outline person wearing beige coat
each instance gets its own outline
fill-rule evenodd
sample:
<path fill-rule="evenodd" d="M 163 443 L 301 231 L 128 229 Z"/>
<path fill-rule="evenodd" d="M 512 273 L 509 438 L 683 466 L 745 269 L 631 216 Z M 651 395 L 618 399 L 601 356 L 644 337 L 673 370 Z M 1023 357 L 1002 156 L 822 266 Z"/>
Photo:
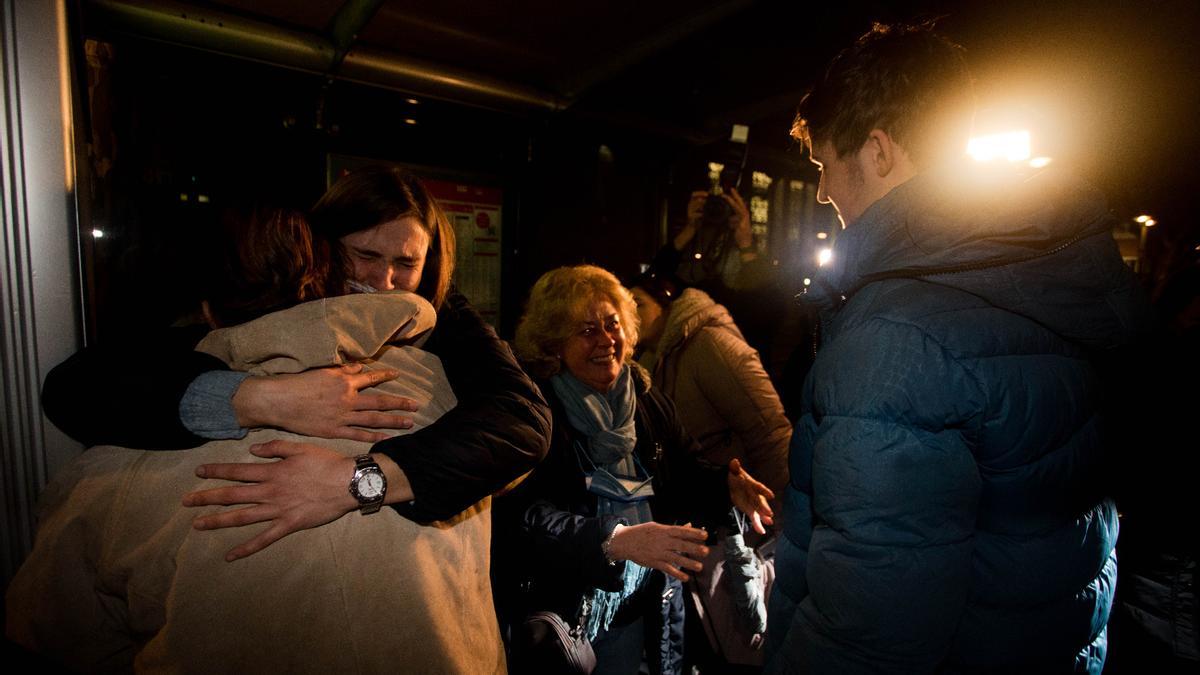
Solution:
<path fill-rule="evenodd" d="M 727 310 L 698 288 L 688 288 L 672 299 L 641 284 L 631 289 L 639 305 L 643 331 L 641 364 L 652 373 L 654 383 L 676 403 L 683 426 L 700 442 L 706 461 L 725 466 L 734 458 L 739 460 L 752 475 L 759 477 L 777 494 L 781 494 L 788 481 L 787 453 L 792 429 L 778 396 L 756 352 L 747 343 Z"/>
<path fill-rule="evenodd" d="M 651 274 L 633 283 L 632 291 L 638 305 L 643 332 L 641 363 L 652 373 L 653 381 L 676 403 L 680 420 L 701 445 L 704 459 L 722 466 L 737 458 L 752 475 L 758 476 L 778 496 L 788 483 L 788 451 L 792 427 L 755 349 L 749 346 L 727 310 L 700 289 L 690 288 L 677 295 L 673 283 Z M 762 637 L 734 609 L 730 581 L 723 581 L 726 546 L 712 546 L 701 571 L 689 586 L 689 596 L 719 663 L 708 665 L 718 669 L 734 665 L 755 666 L 762 664 Z M 773 566 L 759 565 L 759 598 L 765 598 L 774 579 Z M 727 542 L 734 530 L 722 527 L 716 536 Z M 782 510 L 774 502 L 774 512 Z"/>
<path fill-rule="evenodd" d="M 455 673 L 504 673 L 504 653 L 495 618 L 489 578 L 491 523 L 489 496 L 448 521 L 420 525 L 387 508 L 370 515 L 348 514 L 324 526 L 297 532 L 254 555 L 227 564 L 225 552 L 267 523 L 209 531 L 192 529 L 197 511 L 181 507 L 182 494 L 214 485 L 194 475 L 201 463 L 266 460 L 250 455 L 250 446 L 276 439 L 303 440 L 300 436 L 276 430 L 254 430 L 243 440 L 215 441 L 185 452 L 153 452 L 105 446 L 90 449 L 53 478 L 40 503 L 40 526 L 34 550 L 10 586 L 7 599 L 8 638 L 79 671 L 359 673 L 392 672 Z M 308 368 L 362 362 L 369 368 L 397 368 L 406 376 L 380 384 L 376 390 L 417 400 L 413 431 L 429 424 L 457 404 L 438 358 L 418 348 L 437 320 L 432 305 L 413 293 L 339 296 L 302 304 L 232 328 L 213 331 L 197 347 L 236 368 L 258 374 L 295 373 Z M 369 452 L 371 443 L 323 440 L 326 445 L 352 456 Z"/>

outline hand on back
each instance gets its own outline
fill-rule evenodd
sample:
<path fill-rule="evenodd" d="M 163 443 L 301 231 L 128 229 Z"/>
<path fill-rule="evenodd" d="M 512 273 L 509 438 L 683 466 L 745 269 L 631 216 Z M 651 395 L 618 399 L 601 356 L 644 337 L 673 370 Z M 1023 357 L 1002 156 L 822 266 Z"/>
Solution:
<path fill-rule="evenodd" d="M 233 404 L 242 427 L 272 427 L 307 436 L 326 438 L 340 438 L 373 443 L 388 438 L 392 434 L 367 429 L 406 429 L 412 427 L 412 420 L 391 411 L 415 412 L 418 404 L 410 398 L 380 393 L 366 393 L 362 390 L 396 378 L 401 374 L 392 369 L 364 371 L 362 363 L 315 369 L 296 374 L 248 378 L 234 395 Z"/>

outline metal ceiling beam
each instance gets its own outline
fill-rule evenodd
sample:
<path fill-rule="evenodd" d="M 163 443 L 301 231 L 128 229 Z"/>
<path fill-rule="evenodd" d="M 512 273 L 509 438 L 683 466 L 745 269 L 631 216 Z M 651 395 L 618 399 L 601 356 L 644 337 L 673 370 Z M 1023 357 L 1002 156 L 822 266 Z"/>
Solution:
<path fill-rule="evenodd" d="M 385 0 L 347 0 L 337 12 L 328 25 L 326 31 L 336 52 L 333 67 L 334 71 L 357 39 L 359 33 L 373 17 Z"/>
<path fill-rule="evenodd" d="M 673 23 L 657 33 L 647 37 L 617 52 L 605 52 L 602 59 L 590 69 L 562 79 L 557 89 L 573 100 L 577 100 L 588 90 L 614 77 L 630 67 L 666 50 L 684 40 L 740 12 L 754 4 L 754 0 L 730 0 L 718 4 L 699 13 Z"/>
<path fill-rule="evenodd" d="M 330 74 L 338 65 L 339 51 L 333 40 L 304 32 L 282 28 L 264 21 L 169 0 L 89 0 L 89 7 L 116 28 L 154 39 L 324 75 Z M 569 102 L 558 96 L 535 88 L 367 47 L 357 47 L 345 52 L 334 77 L 472 105 L 505 109 L 541 109 L 555 111 L 564 109 Z M 347 40 L 346 30 L 367 11 L 373 2 L 351 0 L 341 9 L 347 11 L 343 26 L 337 26 L 339 16 L 330 24 L 336 40 Z"/>
<path fill-rule="evenodd" d="M 347 54 L 338 73 L 338 78 L 420 93 L 429 96 L 465 102 L 473 101 L 495 101 L 521 108 L 541 108 L 559 112 L 571 104 L 568 100 L 538 89 L 407 57 L 399 57 L 387 51 L 366 47 L 356 47 Z"/>

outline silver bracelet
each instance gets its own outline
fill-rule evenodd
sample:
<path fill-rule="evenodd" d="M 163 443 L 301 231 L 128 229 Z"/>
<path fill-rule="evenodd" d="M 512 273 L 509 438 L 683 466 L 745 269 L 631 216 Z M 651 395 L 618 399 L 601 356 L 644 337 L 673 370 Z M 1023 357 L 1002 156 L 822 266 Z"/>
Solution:
<path fill-rule="evenodd" d="M 625 527 L 619 523 L 612 530 L 607 538 L 602 542 L 601 547 L 602 552 L 609 566 L 615 566 L 619 562 L 612 557 L 611 548 L 615 535 L 620 528 Z"/>

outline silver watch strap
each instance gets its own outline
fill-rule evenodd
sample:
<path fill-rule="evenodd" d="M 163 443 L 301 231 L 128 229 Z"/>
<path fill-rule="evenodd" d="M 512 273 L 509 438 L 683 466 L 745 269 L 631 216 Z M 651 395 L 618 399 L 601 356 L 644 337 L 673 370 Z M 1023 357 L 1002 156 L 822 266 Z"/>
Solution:
<path fill-rule="evenodd" d="M 369 515 L 379 511 L 385 500 L 387 484 L 386 478 L 378 464 L 369 454 L 364 454 L 355 457 L 355 471 L 350 482 L 349 491 L 359 503 L 360 514 Z M 370 499 L 365 498 L 358 492 L 358 482 L 365 472 L 377 473 L 383 481 L 383 489 L 377 498 Z"/>

